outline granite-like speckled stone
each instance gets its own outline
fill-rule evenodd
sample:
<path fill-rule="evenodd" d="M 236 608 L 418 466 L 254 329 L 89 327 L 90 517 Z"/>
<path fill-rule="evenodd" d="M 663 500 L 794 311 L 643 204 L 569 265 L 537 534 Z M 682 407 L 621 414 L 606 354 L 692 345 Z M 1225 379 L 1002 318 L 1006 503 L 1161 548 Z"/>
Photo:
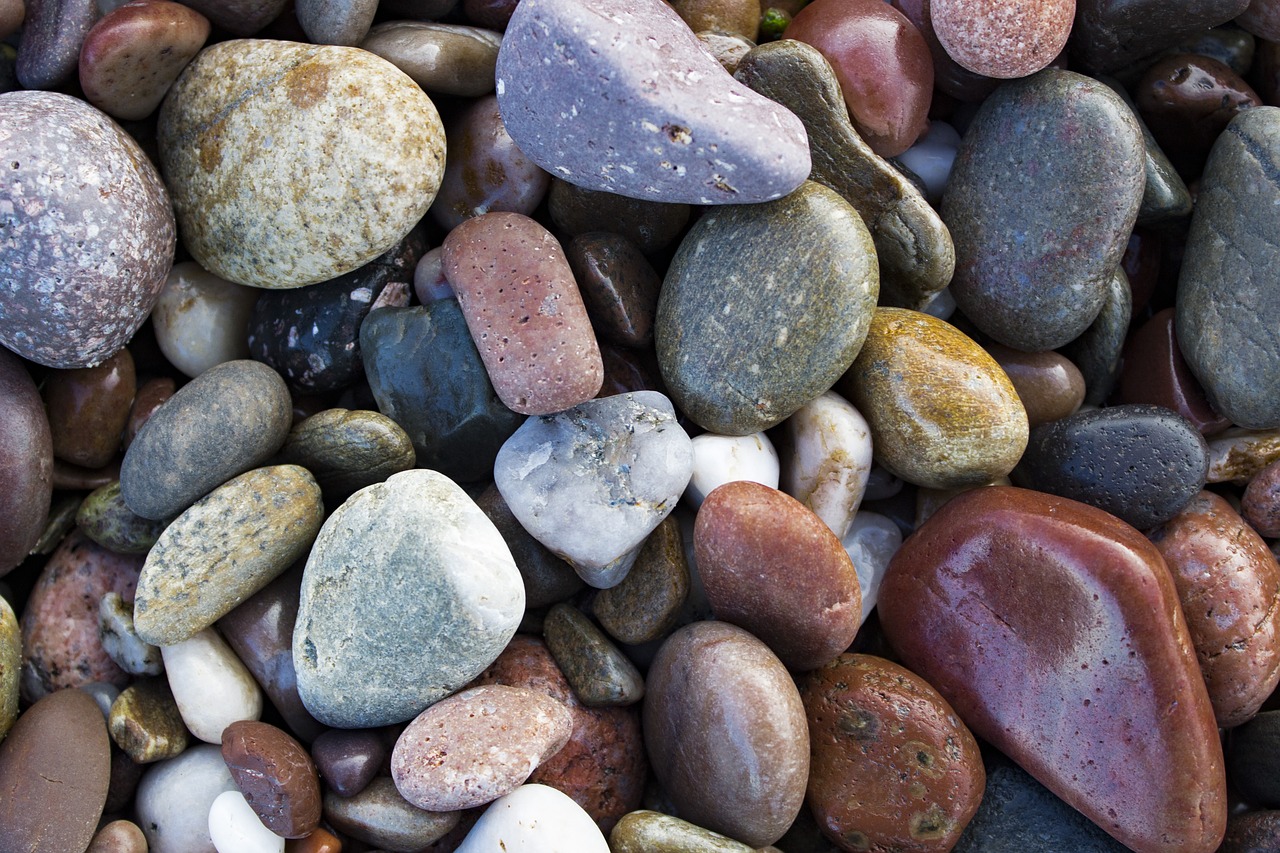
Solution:
<path fill-rule="evenodd" d="M 934 0 L 931 4 L 931 21 L 936 36 L 948 54 L 962 67 L 977 74 L 1004 79 L 1025 77 L 1049 65 L 1065 47 L 1073 22 L 1076 0 L 996 0 L 992 2 L 974 2 L 970 0 Z"/>
<path fill-rule="evenodd" d="M 0 147 L 5 163 L 0 189 L 6 201 L 4 216 L 5 243 L 0 258 L 6 273 L 0 280 L 0 344 L 37 363 L 59 368 L 94 366 L 121 349 L 139 328 L 161 292 L 173 260 L 176 238 L 168 194 L 158 172 L 134 140 L 102 113 L 76 98 L 47 92 L 12 92 L 0 95 Z"/>
<path fill-rule="evenodd" d="M 145 764 L 176 757 L 187 748 L 190 737 L 167 681 L 162 678 L 148 678 L 139 680 L 122 692 L 112 704 L 109 717 L 109 731 L 114 742 L 137 764 Z"/>
<path fill-rule="evenodd" d="M 189 252 L 207 269 L 233 282 L 269 288 L 293 287 L 325 281 L 357 268 L 392 247 L 426 213 L 442 179 L 445 149 L 443 126 L 431 101 L 408 77 L 386 61 L 358 49 L 261 40 L 238 40 L 220 43 L 202 52 L 175 84 L 160 111 L 158 137 L 162 166 Z"/>
<path fill-rule="evenodd" d="M 570 605 L 562 603 L 553 606 L 544 619 L 543 633 L 548 648 L 582 704 L 590 707 L 633 704 L 643 698 L 645 681 L 635 666 L 585 614 Z"/>
<path fill-rule="evenodd" d="M 24 89 L 53 89 L 67 82 L 75 73 L 82 45 L 97 16 L 97 6 L 94 0 L 24 0 L 25 12 L 16 65 L 17 80 Z"/>
<path fill-rule="evenodd" d="M 390 418 L 378 412 L 332 408 L 306 418 L 292 429 L 279 455 L 280 461 L 304 467 L 313 475 L 323 492 L 327 506 L 336 507 L 361 488 L 384 480 L 391 475 L 414 467 L 416 456 L 413 445 L 405 431 Z"/>

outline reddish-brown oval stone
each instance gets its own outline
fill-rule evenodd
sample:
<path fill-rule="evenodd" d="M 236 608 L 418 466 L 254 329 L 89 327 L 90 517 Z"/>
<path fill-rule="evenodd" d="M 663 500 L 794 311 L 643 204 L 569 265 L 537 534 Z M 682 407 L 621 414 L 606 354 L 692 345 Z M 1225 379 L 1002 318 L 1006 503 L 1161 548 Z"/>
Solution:
<path fill-rule="evenodd" d="M 931 0 L 932 23 L 937 37 L 950 56 L 962 67 L 977 74 L 1004 79 L 1027 76 L 1049 65 L 1065 47 L 1074 20 L 1075 0 Z"/>
<path fill-rule="evenodd" d="M 133 360 L 127 349 L 123 349 L 95 367 L 51 371 L 45 383 L 43 393 L 48 413 L 55 457 L 88 468 L 98 468 L 107 465 L 120 447 L 122 434 L 128 420 L 136 389 L 136 379 Z"/>
<path fill-rule="evenodd" d="M 933 62 L 925 38 L 902 13 L 880 0 L 815 0 L 798 13 L 786 30 L 784 36 L 810 44 L 825 56 L 834 69 L 855 128 L 877 154 L 885 158 L 899 155 L 914 143 L 926 130 L 934 80 Z"/>
<path fill-rule="evenodd" d="M 699 509 L 694 530 L 695 558 L 709 604 L 717 618 L 747 629 L 766 644 L 789 669 L 807 672 L 832 660 L 851 644 L 861 621 L 861 595 L 855 567 L 839 539 L 818 516 L 790 495 L 761 484 L 744 480 L 726 483 L 710 492 Z"/>
<path fill-rule="evenodd" d="M 1260 535 L 1270 538 L 1280 537 L 1280 461 L 1276 461 L 1259 471 L 1249 482 L 1241 501 L 1241 514 Z"/>
<path fill-rule="evenodd" d="M 21 361 L 0 347 L 0 517 L 5 520 L 0 526 L 0 576 L 6 574 L 23 561 L 35 546 L 43 531 L 51 503 L 53 454 L 51 431 L 40 394 Z"/>
<path fill-rule="evenodd" d="M 275 726 L 257 721 L 246 720 L 232 723 L 223 730 L 221 746 L 222 756 L 235 783 L 264 826 L 276 834 L 288 838 L 302 838 L 318 827 L 322 811 L 321 792 L 316 768 L 304 747 L 295 739 Z"/>
<path fill-rule="evenodd" d="M 1280 681 L 1280 566 L 1262 538 L 1248 526 L 1224 498 L 1203 490 L 1177 516 L 1148 533 L 1172 573 L 1218 723 L 1223 728 L 1235 727 L 1251 718 Z"/>
<path fill-rule="evenodd" d="M 920 677 L 890 661 L 869 655 L 845 654 L 805 677 L 800 686 L 807 715 L 811 747 L 811 764 L 807 800 L 823 833 L 846 850 L 951 851 L 977 809 L 985 787 L 985 771 L 976 741 L 944 699 Z"/>
<path fill-rule="evenodd" d="M 1079 369 L 1064 356 L 1052 351 L 1027 353 L 993 342 L 984 347 L 1005 372 L 1026 409 L 1029 428 L 1065 417 L 1075 412 L 1083 402 L 1085 393 L 1085 380 Z"/>
<path fill-rule="evenodd" d="M 138 432 L 156 410 L 176 392 L 176 384 L 173 378 L 165 377 L 158 377 L 147 380 L 137 390 L 125 429 L 122 445 L 126 451 Z"/>
<path fill-rule="evenodd" d="M 1174 308 L 1166 308 L 1156 314 L 1131 336 L 1125 348 L 1119 386 L 1118 401 L 1122 403 L 1150 403 L 1174 410 L 1191 422 L 1204 436 L 1213 435 L 1229 427 L 1232 422 L 1212 409 L 1203 388 L 1188 367 L 1177 342 Z"/>
<path fill-rule="evenodd" d="M 1224 762 L 1213 714 L 1172 578 L 1155 548 L 1139 532 L 1105 512 L 1073 501 L 1013 487 L 993 487 L 966 492 L 945 505 L 905 542 L 892 561 L 881 588 L 878 607 L 885 634 L 904 660 L 951 703 L 971 730 L 1017 762 L 1061 798 L 1138 853 L 1173 850 L 1212 853 L 1221 839 L 1227 822 Z"/>

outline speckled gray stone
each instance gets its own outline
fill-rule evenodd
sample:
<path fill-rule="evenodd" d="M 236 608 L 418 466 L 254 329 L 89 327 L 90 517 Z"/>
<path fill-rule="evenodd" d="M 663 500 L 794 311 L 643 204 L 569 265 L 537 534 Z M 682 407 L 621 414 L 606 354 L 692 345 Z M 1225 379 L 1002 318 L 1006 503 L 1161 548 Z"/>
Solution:
<path fill-rule="evenodd" d="M 342 728 L 365 728 L 405 721 L 466 684 L 496 658 L 515 632 L 524 610 L 525 596 L 519 572 L 501 535 L 462 489 L 438 472 L 416 468 L 359 491 L 332 514 L 318 535 L 305 569 L 293 641 L 293 654 L 299 693 L 307 709 L 321 722 Z"/>
<path fill-rule="evenodd" d="M 283 381 L 271 368 L 247 359 L 218 364 L 180 389 L 151 416 L 130 445 L 121 466 L 120 483 L 126 505 L 139 516 L 156 520 L 174 517 L 220 484 L 267 461 L 283 444 L 292 423 L 292 402 Z"/>
<path fill-rule="evenodd" d="M 162 290 L 173 260 L 176 236 L 169 197 L 158 173 L 139 146 L 108 117 L 79 99 L 55 93 L 23 91 L 0 94 L 0 197 L 5 201 L 0 220 L 5 235 L 0 258 L 0 343 L 25 358 L 55 368 L 95 366 L 121 349 L 142 324 Z"/>
<path fill-rule="evenodd" d="M 1178 285 L 1176 314 L 1178 342 L 1189 367 L 1200 381 L 1213 408 L 1240 426 L 1256 430 L 1280 426 L 1280 249 L 1276 237 L 1280 224 L 1280 109 L 1268 106 L 1248 110 L 1234 118 L 1215 143 L 1203 176 Z"/>
<path fill-rule="evenodd" d="M 346 45 L 351 46 L 357 45 L 369 31 L 378 7 L 378 0 L 298 0 L 296 4 L 297 19 L 310 41 L 316 44 Z"/>
<path fill-rule="evenodd" d="M 659 0 L 523 0 L 506 28 L 497 62 L 497 94 L 501 115 L 510 135 L 527 156 L 552 175 L 581 186 L 648 200 L 705 204 L 750 203 L 776 199 L 794 190 L 808 175 L 811 163 L 803 125 L 793 114 L 732 79 L 669 5 Z"/>
<path fill-rule="evenodd" d="M 1108 280 L 1103 307 L 1094 321 L 1082 334 L 1061 350 L 1080 370 L 1086 381 L 1085 405 L 1102 406 L 1118 382 L 1122 355 L 1132 314 L 1132 296 L 1128 278 L 1123 268 L 1118 266 Z"/>
<path fill-rule="evenodd" d="M 1099 81 L 1104 83 L 1122 99 L 1133 113 L 1142 131 L 1145 148 L 1144 166 L 1145 180 L 1142 201 L 1136 222 L 1139 226 L 1161 223 L 1183 218 L 1192 212 L 1192 198 L 1184 181 L 1161 148 L 1140 114 L 1131 96 L 1119 81 L 1109 77 L 1098 77 Z"/>

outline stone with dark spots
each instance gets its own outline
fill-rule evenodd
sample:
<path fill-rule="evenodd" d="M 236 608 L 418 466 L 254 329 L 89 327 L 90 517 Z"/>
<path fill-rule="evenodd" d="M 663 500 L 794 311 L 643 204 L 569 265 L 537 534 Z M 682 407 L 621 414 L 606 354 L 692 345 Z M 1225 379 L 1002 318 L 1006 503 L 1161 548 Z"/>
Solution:
<path fill-rule="evenodd" d="M 662 282 L 653 267 L 634 243 L 622 235 L 605 231 L 578 234 L 565 245 L 566 256 L 583 297 L 589 315 L 599 335 L 621 346 L 641 348 L 652 344 L 654 316 Z"/>
<path fill-rule="evenodd" d="M 42 392 L 52 434 L 54 454 L 58 459 L 87 468 L 99 468 L 108 464 L 118 451 L 136 391 L 135 363 L 126 347 L 96 366 L 48 372 Z"/>
<path fill-rule="evenodd" d="M 1112 71 L 1178 43 L 1186 37 L 1231 20 L 1246 9 L 1250 0 L 1186 0 L 1175 5 L 1162 0 L 1077 0 L 1076 16 L 1070 47 L 1072 60 L 1088 72 Z"/>
<path fill-rule="evenodd" d="M 381 731 L 370 729 L 330 729 L 316 738 L 311 748 L 311 755 L 327 787 L 341 797 L 350 798 L 360 793 L 384 768 L 390 753 L 390 745 Z"/>
<path fill-rule="evenodd" d="M 122 692 L 111 705 L 108 720 L 109 729 L 113 742 L 135 763 L 140 765 L 173 758 L 185 751 L 189 744 L 190 736 L 169 686 L 165 678 L 144 678 L 136 681 Z"/>
<path fill-rule="evenodd" d="M 1123 351 L 1129 328 L 1133 303 L 1129 280 L 1124 269 L 1118 266 L 1106 281 L 1103 306 L 1092 324 L 1072 342 L 1061 348 L 1061 352 L 1075 363 L 1085 378 L 1085 405 L 1101 406 L 1112 393 L 1119 378 Z"/>
<path fill-rule="evenodd" d="M 21 360 L 8 351 L 0 348 L 0 517 L 6 520 L 0 527 L 0 576 L 6 574 L 21 563 L 36 545 L 44 529 L 51 504 L 53 453 L 50 427 L 40 394 Z"/>
<path fill-rule="evenodd" d="M 1203 435 L 1210 436 L 1230 427 L 1230 421 L 1215 411 L 1208 402 L 1203 388 L 1188 367 L 1178 345 L 1174 308 L 1166 308 L 1156 314 L 1133 333 L 1125 347 L 1117 399 L 1122 403 L 1144 403 L 1161 406 L 1173 410 L 1193 424 Z"/>
<path fill-rule="evenodd" d="M 600 230 L 602 223 L 608 223 L 609 230 L 622 235 L 633 241 L 647 254 L 652 255 L 667 247 L 683 230 L 690 218 L 691 208 L 689 204 L 661 202 L 630 198 L 608 192 L 586 189 L 556 178 L 553 174 L 548 195 L 548 212 L 557 230 L 571 236 Z"/>
<path fill-rule="evenodd" d="M 303 838 L 318 827 L 321 816 L 321 791 L 315 765 L 303 746 L 286 732 L 267 723 L 245 720 L 232 723 L 223 731 L 221 747 L 223 758 L 237 786 L 256 815 L 270 831 L 285 838 Z"/>
<path fill-rule="evenodd" d="M 98 9 L 94 0 L 25 0 L 26 10 L 17 60 L 17 79 L 24 89 L 53 89 L 69 81 L 75 74 L 82 45 L 98 16 Z"/>
<path fill-rule="evenodd" d="M 326 506 L 335 508 L 361 488 L 384 480 L 391 475 L 415 467 L 416 453 L 408 434 L 390 418 L 377 412 L 331 408 L 306 418 L 292 429 L 278 457 L 281 462 L 302 466 L 312 473 L 324 494 Z"/>

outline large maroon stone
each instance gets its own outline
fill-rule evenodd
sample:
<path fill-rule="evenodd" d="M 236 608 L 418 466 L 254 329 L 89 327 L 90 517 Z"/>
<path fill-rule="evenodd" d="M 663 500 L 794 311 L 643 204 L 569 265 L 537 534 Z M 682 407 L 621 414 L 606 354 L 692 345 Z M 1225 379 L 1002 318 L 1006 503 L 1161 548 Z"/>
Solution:
<path fill-rule="evenodd" d="M 1171 576 L 1155 548 L 1137 531 L 1105 512 L 1073 501 L 1010 487 L 994 487 L 966 492 L 945 505 L 906 542 L 891 563 L 880 592 L 879 611 L 884 631 L 907 665 L 945 696 L 973 732 L 1015 760 L 1056 794 L 1138 853 L 1179 850 L 1185 853 L 1212 853 L 1225 832 L 1226 798 L 1223 756 L 1212 711 Z"/>
<path fill-rule="evenodd" d="M 36 544 L 44 528 L 51 501 L 53 456 L 51 432 L 40 394 L 21 361 L 0 347 L 0 517 L 5 521 L 0 527 L 0 577 L 21 563 Z"/>

